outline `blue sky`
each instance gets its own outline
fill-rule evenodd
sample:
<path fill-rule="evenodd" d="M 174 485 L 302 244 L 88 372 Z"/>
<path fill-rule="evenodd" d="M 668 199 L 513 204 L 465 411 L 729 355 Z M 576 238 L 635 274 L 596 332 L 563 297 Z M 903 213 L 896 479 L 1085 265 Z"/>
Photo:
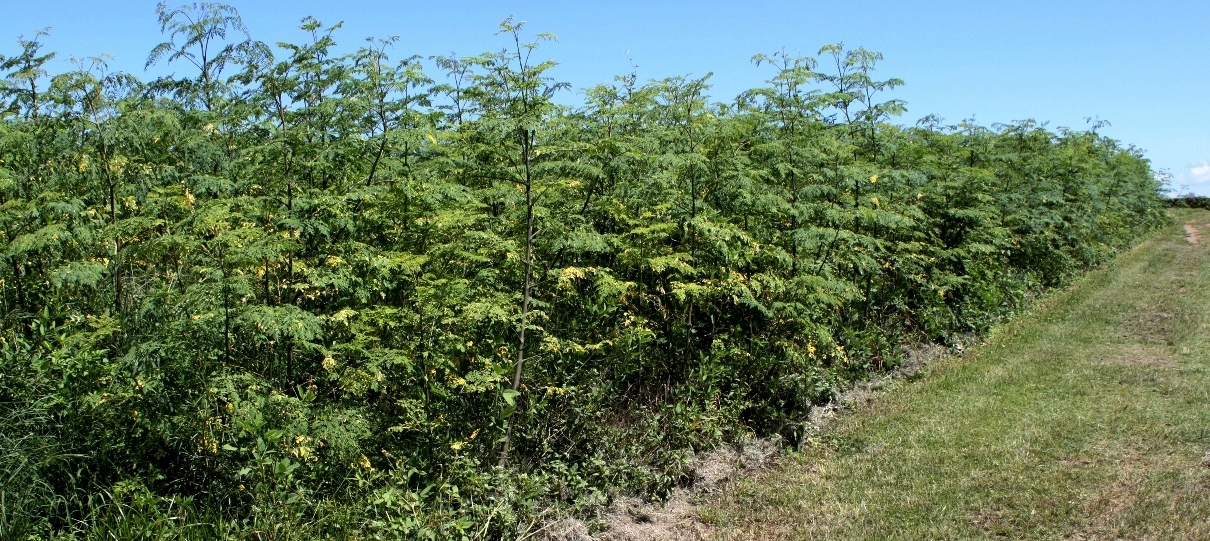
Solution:
<path fill-rule="evenodd" d="M 750 63 L 752 54 L 782 49 L 813 55 L 822 44 L 841 42 L 882 52 L 886 56 L 879 73 L 907 81 L 893 96 L 907 101 L 906 124 L 932 113 L 952 122 L 972 117 L 984 124 L 1032 118 L 1058 126 L 1084 128 L 1086 116 L 1111 121 L 1103 133 L 1144 149 L 1156 169 L 1172 173 L 1175 187 L 1210 194 L 1210 2 L 1038 1 L 989 2 L 767 1 L 722 2 L 616 1 L 610 3 L 518 1 L 413 2 L 398 0 L 273 2 L 229 0 L 240 11 L 254 38 L 271 43 L 305 39 L 296 28 L 300 18 L 311 14 L 325 23 L 345 22 L 336 39 L 351 50 L 366 37 L 399 36 L 398 55 L 474 54 L 504 46 L 503 37 L 494 35 L 498 23 L 510 14 L 527 22 L 529 31 L 555 33 L 560 39 L 542 50 L 561 64 L 553 74 L 579 88 L 610 80 L 636 64 L 641 79 L 713 72 L 714 98 L 724 100 L 759 84 L 768 73 Z M 90 1 L 44 0 L 9 3 L 0 22 L 0 54 L 15 53 L 17 37 L 50 26 L 46 49 L 60 53 L 59 69 L 68 69 L 67 58 L 112 53 L 111 67 L 142 74 L 147 53 L 161 40 L 152 1 Z"/>

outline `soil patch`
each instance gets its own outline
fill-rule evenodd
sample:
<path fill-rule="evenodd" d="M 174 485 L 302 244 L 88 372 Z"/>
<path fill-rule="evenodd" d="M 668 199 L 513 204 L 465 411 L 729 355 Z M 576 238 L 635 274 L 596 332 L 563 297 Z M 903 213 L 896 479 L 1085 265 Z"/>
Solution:
<path fill-rule="evenodd" d="M 1188 222 L 1184 224 L 1186 234 L 1185 239 L 1192 244 L 1199 244 L 1200 240 L 1200 233 L 1196 226 L 1192 222 Z"/>
<path fill-rule="evenodd" d="M 587 521 L 568 518 L 544 526 L 545 539 L 555 541 L 696 541 L 710 538 L 715 528 L 700 521 L 697 497 L 724 487 L 730 481 L 740 476 L 753 476 L 772 461 L 783 447 L 782 440 L 775 438 L 753 439 L 740 446 L 723 446 L 693 460 L 690 467 L 693 475 L 692 486 L 676 489 L 665 503 L 650 503 L 631 497 L 618 498 L 591 526 Z M 596 534 L 589 533 L 595 529 L 604 529 Z"/>

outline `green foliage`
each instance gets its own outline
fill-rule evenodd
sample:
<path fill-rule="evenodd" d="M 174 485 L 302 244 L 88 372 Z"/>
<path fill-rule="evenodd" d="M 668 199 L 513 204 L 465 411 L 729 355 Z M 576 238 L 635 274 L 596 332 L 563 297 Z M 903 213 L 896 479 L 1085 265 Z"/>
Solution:
<path fill-rule="evenodd" d="M 550 62 L 518 21 L 501 23 L 508 48 L 476 56 L 390 59 L 394 39 L 374 41 L 347 55 L 334 54 L 338 27 L 304 19 L 305 42 L 272 47 L 250 40 L 235 10 L 215 3 L 157 9 L 166 41 L 147 62 L 193 63 L 197 76 L 145 83 L 90 59 L 73 72 L 51 76 L 36 38 L 1 63 L 0 180 L 0 458 L 0 536 L 84 538 L 315 537 L 516 538 L 550 506 L 595 506 L 623 491 L 658 498 L 685 480 L 688 454 L 755 432 L 797 439 L 809 411 L 855 380 L 899 363 L 898 343 L 980 331 L 1017 310 L 1025 298 L 1105 260 L 1163 221 L 1158 185 L 1141 153 L 1091 131 L 1047 130 L 1030 121 L 991 128 L 927 119 L 915 127 L 893 124 L 905 104 L 882 95 L 903 82 L 874 77 L 880 54 L 827 45 L 823 63 L 779 53 L 754 57 L 769 82 L 726 103 L 709 99 L 709 78 L 676 77 L 640 84 L 634 74 L 585 90 L 580 106 L 561 105 Z"/>

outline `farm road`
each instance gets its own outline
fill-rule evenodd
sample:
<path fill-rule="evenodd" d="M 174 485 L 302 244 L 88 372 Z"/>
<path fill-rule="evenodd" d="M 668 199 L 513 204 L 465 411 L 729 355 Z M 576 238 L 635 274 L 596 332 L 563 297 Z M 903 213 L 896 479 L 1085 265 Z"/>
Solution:
<path fill-rule="evenodd" d="M 920 380 L 900 384 L 837 420 L 816 443 L 758 478 L 744 479 L 700 507 L 698 529 L 717 539 L 1210 539 L 1210 328 L 1210 246 L 1198 241 L 1210 228 L 1210 211 L 1178 210 L 1169 228 L 1061 292 L 1050 295 L 1029 312 L 991 334 L 987 343 L 963 356 L 937 360 Z"/>

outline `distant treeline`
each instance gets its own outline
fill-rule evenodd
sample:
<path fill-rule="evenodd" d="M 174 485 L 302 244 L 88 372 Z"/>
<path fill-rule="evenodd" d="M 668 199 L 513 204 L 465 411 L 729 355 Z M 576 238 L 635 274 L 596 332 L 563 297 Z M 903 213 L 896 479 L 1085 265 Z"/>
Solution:
<path fill-rule="evenodd" d="M 1175 208 L 1197 208 L 1210 210 L 1210 197 L 1193 195 L 1181 195 L 1164 200 L 1167 206 Z"/>
<path fill-rule="evenodd" d="M 574 107 L 534 38 L 512 19 L 502 24 L 502 51 L 467 57 L 390 57 L 394 40 L 370 41 L 355 53 L 334 54 L 334 28 L 305 19 L 302 43 L 270 47 L 249 39 L 231 7 L 202 4 L 158 11 L 166 39 L 149 57 L 188 75 L 145 82 L 87 59 L 74 71 L 52 74 L 38 39 L 25 40 L 0 66 L 0 539 L 318 539 L 515 539 L 558 510 L 586 511 L 622 492 L 658 498 L 693 475 L 685 467 L 693 452 L 752 435 L 780 434 L 794 445 L 812 407 L 826 403 L 851 382 L 901 363 L 900 343 L 924 340 L 946 342 L 1011 316 L 1028 297 L 1098 263 L 1166 221 L 1159 183 L 1141 152 L 1091 131 L 1049 130 L 1031 121 L 988 127 L 929 118 L 910 126 L 893 122 L 906 105 L 885 95 L 903 82 L 876 76 L 877 52 L 826 45 L 816 58 L 777 53 L 753 58 L 767 82 L 729 101 L 712 101 L 707 78 L 675 77 L 643 83 L 633 74 L 581 91 Z"/>

